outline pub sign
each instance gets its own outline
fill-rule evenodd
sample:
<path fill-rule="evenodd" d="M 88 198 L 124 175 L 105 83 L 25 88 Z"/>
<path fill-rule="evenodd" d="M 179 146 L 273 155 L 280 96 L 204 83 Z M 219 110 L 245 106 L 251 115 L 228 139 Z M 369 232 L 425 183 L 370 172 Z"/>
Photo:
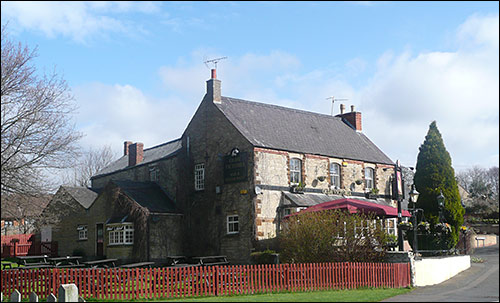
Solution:
<path fill-rule="evenodd" d="M 247 159 L 247 152 L 242 152 L 235 155 L 224 156 L 224 184 L 246 181 L 247 179 L 247 166 L 248 168 Z"/>

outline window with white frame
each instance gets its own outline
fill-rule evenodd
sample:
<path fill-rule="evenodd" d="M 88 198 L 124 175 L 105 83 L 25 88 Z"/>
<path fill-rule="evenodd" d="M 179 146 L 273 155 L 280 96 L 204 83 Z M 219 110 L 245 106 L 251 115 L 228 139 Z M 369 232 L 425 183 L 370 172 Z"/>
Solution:
<path fill-rule="evenodd" d="M 374 181 L 373 183 L 374 177 L 374 169 L 372 168 L 365 168 L 365 188 L 368 189 L 372 189 L 374 186 Z"/>
<path fill-rule="evenodd" d="M 302 179 L 301 174 L 302 166 L 302 162 L 300 159 L 296 158 L 291 158 L 290 161 L 290 181 L 292 184 L 296 184 L 300 183 Z"/>
<path fill-rule="evenodd" d="M 333 188 L 340 188 L 340 165 L 336 163 L 331 163 L 330 166 L 330 182 Z"/>
<path fill-rule="evenodd" d="M 154 182 L 158 182 L 159 180 L 159 167 L 155 165 L 149 167 L 150 181 Z"/>
<path fill-rule="evenodd" d="M 134 240 L 134 228 L 132 223 L 123 223 L 125 224 L 112 225 L 108 226 L 107 230 L 109 231 L 109 244 L 111 245 L 128 244 L 133 244 Z"/>
<path fill-rule="evenodd" d="M 384 230 L 385 228 L 386 233 L 388 233 L 390 235 L 397 235 L 396 228 L 396 218 L 392 218 L 390 219 L 386 219 L 384 223 L 385 223 Z"/>
<path fill-rule="evenodd" d="M 197 164 L 196 163 L 194 172 L 195 190 L 197 191 L 204 190 L 204 180 L 205 176 L 204 171 L 205 173 L 204 163 L 199 163 L 201 164 Z"/>
<path fill-rule="evenodd" d="M 361 221 L 356 223 L 355 226 L 355 235 L 358 237 L 364 237 L 369 235 L 369 232 L 370 224 L 369 220 L 361 220 Z"/>
<path fill-rule="evenodd" d="M 239 219 L 238 215 L 229 215 L 231 216 L 227 216 L 227 234 L 234 234 L 239 233 Z"/>
<path fill-rule="evenodd" d="M 78 233 L 78 239 L 81 240 L 87 240 L 88 238 L 88 229 L 86 225 L 80 225 L 77 227 Z"/>

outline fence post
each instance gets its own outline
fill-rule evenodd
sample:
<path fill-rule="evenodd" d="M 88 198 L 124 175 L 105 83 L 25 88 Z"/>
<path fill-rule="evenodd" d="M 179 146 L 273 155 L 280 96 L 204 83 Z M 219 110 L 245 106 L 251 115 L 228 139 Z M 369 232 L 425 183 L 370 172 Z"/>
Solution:
<path fill-rule="evenodd" d="M 21 296 L 20 292 L 16 289 L 11 293 L 10 298 L 10 302 L 21 302 Z"/>
<path fill-rule="evenodd" d="M 48 297 L 47 298 L 47 302 L 57 302 L 57 299 L 54 294 L 50 293 Z"/>
<path fill-rule="evenodd" d="M 39 302 L 39 300 L 38 296 L 35 292 L 31 292 L 29 296 L 29 302 Z"/>
<path fill-rule="evenodd" d="M 76 285 L 74 284 L 62 284 L 59 288 L 58 297 L 58 301 L 61 302 L 78 302 L 78 289 Z"/>

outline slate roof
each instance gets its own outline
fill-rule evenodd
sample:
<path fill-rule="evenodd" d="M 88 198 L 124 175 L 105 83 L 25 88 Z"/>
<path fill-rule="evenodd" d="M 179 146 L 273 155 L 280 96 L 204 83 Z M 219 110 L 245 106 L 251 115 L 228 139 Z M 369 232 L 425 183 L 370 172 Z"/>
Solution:
<path fill-rule="evenodd" d="M 180 150 L 182 142 L 180 138 L 175 140 L 164 143 L 160 145 L 145 149 L 144 150 L 144 156 L 143 161 L 139 165 L 150 163 L 173 155 Z M 116 172 L 120 170 L 128 168 L 128 155 L 124 155 L 116 161 L 112 163 L 97 173 L 92 179 L 107 174 Z"/>
<path fill-rule="evenodd" d="M 88 209 L 92 204 L 98 195 L 98 193 L 95 189 L 91 189 L 84 187 L 80 187 L 62 186 L 72 197 L 86 209 Z"/>
<path fill-rule="evenodd" d="M 306 153 L 378 163 L 394 165 L 393 161 L 387 156 L 361 132 L 357 132 L 342 121 L 342 118 L 273 105 L 226 97 L 222 97 L 222 102 L 216 105 L 229 120 L 253 146 Z"/>
<path fill-rule="evenodd" d="M 147 208 L 150 212 L 169 213 L 179 213 L 175 203 L 161 187 L 154 182 L 147 182 L 125 181 L 124 180 L 120 181 L 113 180 L 112 182 L 116 185 L 129 197 L 135 201 L 140 205 Z"/>

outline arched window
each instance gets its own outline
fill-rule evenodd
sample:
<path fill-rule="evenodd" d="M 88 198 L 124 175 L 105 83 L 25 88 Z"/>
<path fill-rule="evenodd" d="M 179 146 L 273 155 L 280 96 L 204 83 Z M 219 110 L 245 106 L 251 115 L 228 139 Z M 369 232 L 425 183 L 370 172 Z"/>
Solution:
<path fill-rule="evenodd" d="M 290 182 L 293 184 L 297 184 L 302 181 L 301 170 L 302 172 L 302 164 L 300 159 L 296 158 L 291 158 L 290 161 Z"/>
<path fill-rule="evenodd" d="M 336 163 L 331 163 L 330 166 L 330 181 L 331 185 L 335 188 L 340 188 L 340 165 Z"/>
<path fill-rule="evenodd" d="M 372 189 L 374 186 L 374 170 L 371 168 L 365 168 L 365 188 L 370 189 Z"/>

